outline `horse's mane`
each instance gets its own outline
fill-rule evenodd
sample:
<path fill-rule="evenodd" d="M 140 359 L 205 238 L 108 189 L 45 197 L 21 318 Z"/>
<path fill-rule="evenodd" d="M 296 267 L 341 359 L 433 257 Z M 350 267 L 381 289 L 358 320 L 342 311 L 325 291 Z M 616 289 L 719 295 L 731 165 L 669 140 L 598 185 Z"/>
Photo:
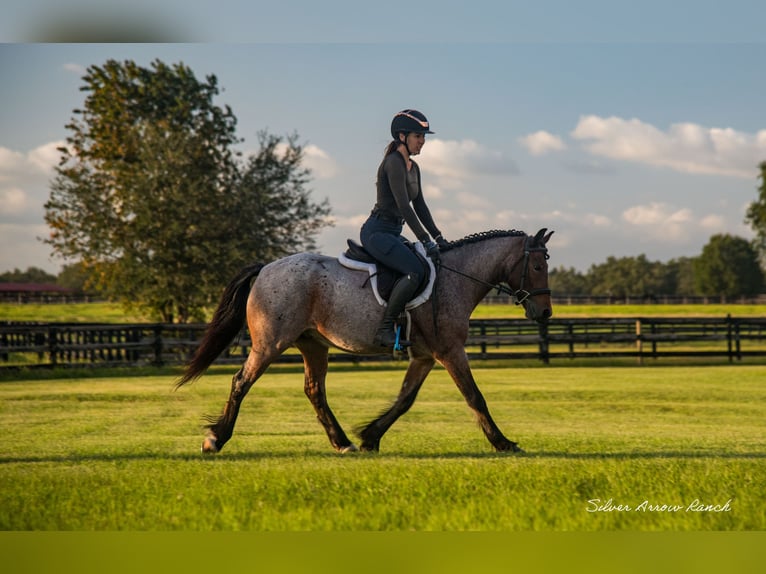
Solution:
<path fill-rule="evenodd" d="M 466 245 L 475 243 L 490 239 L 501 237 L 511 237 L 526 236 L 526 232 L 515 230 L 492 230 L 468 235 L 460 239 L 449 242 L 440 250 L 444 252 Z"/>

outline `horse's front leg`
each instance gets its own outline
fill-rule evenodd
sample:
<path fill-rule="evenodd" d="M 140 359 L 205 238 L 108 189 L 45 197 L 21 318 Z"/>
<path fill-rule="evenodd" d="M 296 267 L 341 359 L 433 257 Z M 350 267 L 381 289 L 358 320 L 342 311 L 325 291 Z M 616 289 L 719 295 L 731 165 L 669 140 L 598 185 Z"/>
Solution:
<path fill-rule="evenodd" d="M 378 451 L 382 436 L 400 416 L 404 414 L 412 405 L 422 384 L 434 365 L 434 360 L 430 355 L 426 356 L 414 356 L 409 365 L 399 394 L 393 405 L 379 417 L 357 431 L 362 441 L 360 449 L 364 451 Z"/>
<path fill-rule="evenodd" d="M 463 348 L 453 350 L 446 355 L 436 357 L 446 369 L 463 395 L 468 405 L 474 412 L 485 435 L 494 448 L 499 451 L 523 452 L 517 444 L 504 436 L 490 415 L 486 402 L 473 377 L 466 354 Z"/>

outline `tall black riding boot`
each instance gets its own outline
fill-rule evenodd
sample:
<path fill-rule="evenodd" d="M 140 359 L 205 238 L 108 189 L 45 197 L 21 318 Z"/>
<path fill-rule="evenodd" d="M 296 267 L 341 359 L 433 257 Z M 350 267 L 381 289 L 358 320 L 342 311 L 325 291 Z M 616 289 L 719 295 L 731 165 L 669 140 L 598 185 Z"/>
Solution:
<path fill-rule="evenodd" d="M 396 342 L 396 334 L 394 328 L 394 322 L 403 311 L 407 302 L 411 299 L 418 286 L 418 282 L 410 273 L 400 278 L 396 283 L 393 288 L 386 307 L 383 319 L 376 332 L 374 340 L 375 344 L 382 347 L 393 348 Z M 409 341 L 402 340 L 400 336 L 399 344 L 402 348 L 410 345 Z"/>

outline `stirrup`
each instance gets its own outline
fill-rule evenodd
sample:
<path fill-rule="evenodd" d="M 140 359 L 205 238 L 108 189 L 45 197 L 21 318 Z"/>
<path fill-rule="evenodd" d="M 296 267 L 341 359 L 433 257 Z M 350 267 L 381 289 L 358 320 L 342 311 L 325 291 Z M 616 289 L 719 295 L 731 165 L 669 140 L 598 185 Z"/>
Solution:
<path fill-rule="evenodd" d="M 397 324 L 395 331 L 395 341 L 393 347 L 394 351 L 403 352 L 407 348 L 411 346 L 411 342 L 406 340 L 401 340 L 401 325 Z"/>

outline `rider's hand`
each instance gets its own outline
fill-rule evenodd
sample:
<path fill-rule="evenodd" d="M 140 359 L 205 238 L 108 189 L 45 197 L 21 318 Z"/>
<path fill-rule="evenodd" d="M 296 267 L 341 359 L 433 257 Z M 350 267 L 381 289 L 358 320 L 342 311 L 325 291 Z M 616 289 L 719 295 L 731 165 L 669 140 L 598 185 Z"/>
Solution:
<path fill-rule="evenodd" d="M 435 242 L 436 242 L 440 250 L 443 250 L 448 246 L 449 242 L 440 234 L 435 238 Z"/>
<path fill-rule="evenodd" d="M 439 263 L 440 261 L 439 248 L 436 243 L 429 239 L 424 243 L 424 247 L 429 258 L 431 258 L 434 263 Z"/>

